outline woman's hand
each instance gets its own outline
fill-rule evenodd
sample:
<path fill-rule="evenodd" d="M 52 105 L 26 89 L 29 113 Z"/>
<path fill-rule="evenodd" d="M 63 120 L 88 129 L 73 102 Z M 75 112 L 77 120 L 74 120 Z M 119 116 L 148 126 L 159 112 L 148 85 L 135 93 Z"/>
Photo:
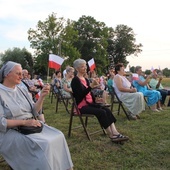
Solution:
<path fill-rule="evenodd" d="M 39 120 L 31 119 L 27 119 L 29 120 L 24 120 L 23 126 L 28 126 L 41 127 L 41 124 Z"/>
<path fill-rule="evenodd" d="M 94 88 L 99 86 L 100 85 L 97 81 L 96 79 L 93 79 L 92 83 L 90 85 L 91 88 Z"/>
<path fill-rule="evenodd" d="M 133 93 L 137 92 L 137 89 L 132 87 L 131 89 L 131 93 Z"/>
<path fill-rule="evenodd" d="M 50 90 L 50 86 L 51 85 L 47 84 L 45 85 L 44 85 L 43 89 L 41 91 L 40 96 L 44 98 L 45 96 L 49 94 Z"/>

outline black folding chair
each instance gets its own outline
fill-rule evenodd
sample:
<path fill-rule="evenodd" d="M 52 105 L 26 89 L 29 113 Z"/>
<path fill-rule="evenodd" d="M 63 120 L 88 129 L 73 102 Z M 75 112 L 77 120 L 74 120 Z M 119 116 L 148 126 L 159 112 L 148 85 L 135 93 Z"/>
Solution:
<path fill-rule="evenodd" d="M 77 129 L 78 128 L 83 127 L 83 129 L 87 137 L 90 141 L 92 140 L 91 137 L 91 135 L 101 132 L 101 130 L 102 130 L 105 135 L 106 135 L 106 134 L 105 130 L 101 127 L 101 129 L 99 130 L 91 132 L 88 132 L 87 127 L 88 123 L 88 119 L 89 117 L 94 118 L 95 116 L 91 114 L 81 114 L 76 103 L 75 99 L 71 93 L 72 102 L 72 106 L 71 108 L 70 119 L 69 126 L 68 137 L 72 136 L 71 135 L 71 130 L 73 129 Z M 72 128 L 73 118 L 73 117 L 77 117 L 80 119 L 81 125 L 79 126 L 75 126 L 77 127 Z"/>
<path fill-rule="evenodd" d="M 68 109 L 68 106 L 69 102 L 71 99 L 71 97 L 67 97 L 62 95 L 62 89 L 61 89 L 57 87 L 56 86 L 58 93 L 56 95 L 56 114 L 58 110 L 58 106 L 60 102 L 61 104 L 61 101 L 64 105 L 67 112 L 67 113 L 71 114 L 70 113 Z"/>
<path fill-rule="evenodd" d="M 115 91 L 114 87 L 111 87 L 111 91 L 109 91 L 109 92 L 111 96 L 111 111 L 113 111 L 114 104 L 118 104 L 118 108 L 117 112 L 119 116 L 120 112 L 121 107 L 126 116 L 128 120 L 130 120 L 129 115 L 125 108 L 124 107 L 123 103 L 122 102 L 117 95 Z"/>

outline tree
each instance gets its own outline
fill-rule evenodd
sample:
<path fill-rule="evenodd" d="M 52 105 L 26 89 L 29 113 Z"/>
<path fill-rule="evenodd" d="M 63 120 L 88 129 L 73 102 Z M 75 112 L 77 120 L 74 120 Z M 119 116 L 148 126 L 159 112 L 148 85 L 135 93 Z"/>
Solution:
<path fill-rule="evenodd" d="M 78 34 L 79 38 L 77 42 L 75 43 L 74 44 L 76 48 L 80 51 L 82 58 L 88 61 L 92 58 L 94 58 L 97 66 L 97 70 L 99 74 L 100 73 L 104 67 L 102 66 L 106 66 L 108 64 L 107 51 L 107 36 L 108 38 L 107 29 L 105 23 L 97 21 L 92 17 L 90 16 L 86 16 L 82 15 L 76 23 L 75 21 L 74 28 L 76 30 L 78 30 Z"/>
<path fill-rule="evenodd" d="M 151 74 L 151 70 L 145 70 L 145 72 L 143 72 L 147 75 L 150 75 Z"/>
<path fill-rule="evenodd" d="M 35 67 L 37 72 L 40 71 L 44 74 L 47 74 L 48 63 L 49 55 L 50 53 L 57 54 L 62 57 L 64 58 L 67 56 L 71 57 L 72 56 L 80 56 L 79 54 L 73 46 L 72 44 L 76 39 L 77 32 L 73 30 L 72 22 L 69 20 L 66 21 L 63 17 L 59 18 L 57 18 L 55 13 L 52 13 L 44 22 L 42 21 L 38 21 L 37 28 L 36 30 L 30 28 L 28 32 L 28 39 L 30 42 L 32 48 L 36 50 Z"/>
<path fill-rule="evenodd" d="M 22 68 L 27 69 L 32 75 L 33 69 L 33 63 L 34 65 L 32 54 L 25 49 L 25 48 L 22 49 L 15 47 L 13 49 L 9 49 L 4 52 L 4 55 L 2 52 L 0 55 L 2 63 L 9 61 L 13 61 L 21 64 L 22 66 Z"/>
<path fill-rule="evenodd" d="M 132 28 L 129 27 L 125 25 L 117 25 L 117 26 L 115 29 L 115 31 L 113 28 L 109 28 L 109 33 L 108 46 L 107 50 L 110 58 L 113 58 L 115 64 L 119 63 L 123 63 L 125 66 L 126 67 L 129 62 L 126 59 L 126 57 L 131 55 L 138 56 L 136 55 L 142 51 L 140 48 L 142 47 L 142 44 L 135 44 L 136 41 L 134 32 L 133 32 Z"/>
<path fill-rule="evenodd" d="M 135 67 L 133 66 L 131 67 L 130 68 L 130 72 L 135 73 Z"/>
<path fill-rule="evenodd" d="M 162 70 L 164 76 L 165 75 L 166 77 L 170 77 L 170 70 L 167 68 L 166 68 Z"/>

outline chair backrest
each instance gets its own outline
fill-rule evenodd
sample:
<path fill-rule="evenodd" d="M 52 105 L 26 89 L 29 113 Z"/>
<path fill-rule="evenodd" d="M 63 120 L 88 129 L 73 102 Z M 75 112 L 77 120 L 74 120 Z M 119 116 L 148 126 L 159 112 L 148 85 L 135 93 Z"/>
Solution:
<path fill-rule="evenodd" d="M 70 101 L 71 97 L 66 97 L 62 95 L 62 89 L 57 87 L 56 85 L 56 88 L 58 92 L 56 95 L 56 114 L 58 110 L 58 103 L 61 102 L 63 103 L 66 109 L 67 113 L 71 114 L 70 113 L 68 109 L 69 99 Z"/>
<path fill-rule="evenodd" d="M 82 127 L 83 127 L 85 133 L 88 139 L 91 140 L 91 135 L 94 134 L 95 134 L 101 131 L 102 130 L 104 134 L 106 134 L 103 128 L 101 126 L 101 129 L 96 131 L 90 132 L 89 133 L 87 129 L 88 119 L 90 117 L 94 117 L 94 115 L 90 114 L 81 114 L 76 102 L 76 101 L 72 93 L 71 94 L 72 104 L 70 116 L 70 121 L 69 126 L 68 137 L 72 136 L 71 135 L 71 131 L 72 129 L 76 129 Z M 82 126 L 79 126 L 72 128 L 73 117 L 75 116 L 78 117 L 80 119 L 81 125 Z"/>
<path fill-rule="evenodd" d="M 70 93 L 72 101 L 71 113 L 73 113 L 75 115 L 80 115 L 81 114 L 76 103 L 76 101 L 72 93 Z"/>
<path fill-rule="evenodd" d="M 112 89 L 111 93 L 110 93 L 112 98 L 111 105 L 111 110 L 112 112 L 114 103 L 118 104 L 118 116 L 120 112 L 120 109 L 121 107 L 126 116 L 129 121 L 130 119 L 127 112 L 124 107 L 122 102 L 119 98 L 116 92 L 115 93 L 115 89 L 113 86 Z M 115 99 L 116 97 L 116 101 Z"/>

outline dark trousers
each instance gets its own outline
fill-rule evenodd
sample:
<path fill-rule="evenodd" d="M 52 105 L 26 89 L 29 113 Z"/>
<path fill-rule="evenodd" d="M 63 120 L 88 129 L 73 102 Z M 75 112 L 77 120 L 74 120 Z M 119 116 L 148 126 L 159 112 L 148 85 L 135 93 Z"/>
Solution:
<path fill-rule="evenodd" d="M 158 90 L 161 94 L 162 98 L 160 101 L 162 105 L 165 103 L 166 96 L 169 95 L 170 95 L 170 91 L 165 89 L 158 89 L 157 92 Z M 169 103 L 170 105 L 170 102 Z"/>
<path fill-rule="evenodd" d="M 87 106 L 82 107 L 80 110 L 81 114 L 92 114 L 96 116 L 101 126 L 105 129 L 107 129 L 111 124 L 116 122 L 116 119 L 109 108 L 105 107 L 99 108 L 95 108 L 97 107 L 87 105 Z"/>

